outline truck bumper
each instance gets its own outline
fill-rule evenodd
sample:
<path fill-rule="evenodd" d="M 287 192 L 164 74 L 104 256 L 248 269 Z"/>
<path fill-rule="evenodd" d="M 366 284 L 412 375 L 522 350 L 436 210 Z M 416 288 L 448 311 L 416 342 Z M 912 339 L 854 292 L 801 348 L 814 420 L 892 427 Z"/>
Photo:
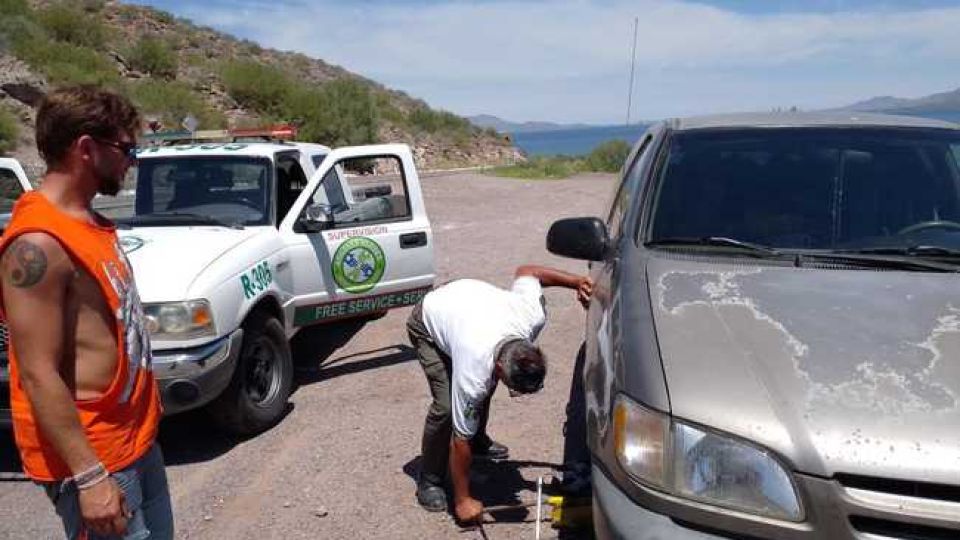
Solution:
<path fill-rule="evenodd" d="M 241 348 L 243 331 L 239 329 L 227 336 L 208 344 L 191 348 L 154 351 L 153 358 L 153 371 L 157 380 L 165 414 L 170 415 L 201 407 L 220 395 L 229 383 L 235 369 Z"/>
<path fill-rule="evenodd" d="M 677 523 L 669 517 L 649 510 L 637 504 L 613 483 L 600 468 L 592 466 L 592 480 L 594 488 L 593 511 L 595 534 L 598 540 L 616 539 L 635 540 L 716 540 L 730 538 L 700 532 Z"/>

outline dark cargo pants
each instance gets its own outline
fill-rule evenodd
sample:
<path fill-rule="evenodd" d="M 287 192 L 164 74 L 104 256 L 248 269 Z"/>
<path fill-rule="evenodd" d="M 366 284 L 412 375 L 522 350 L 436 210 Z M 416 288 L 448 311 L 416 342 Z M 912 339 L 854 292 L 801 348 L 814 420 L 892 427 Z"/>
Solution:
<path fill-rule="evenodd" d="M 422 321 L 422 302 L 415 305 L 407 322 L 407 329 L 410 342 L 417 351 L 420 363 L 428 382 L 433 400 L 427 412 L 421 446 L 421 470 L 418 485 L 425 484 L 443 486 L 447 476 L 450 444 L 453 431 L 451 411 L 451 387 L 452 365 L 450 357 L 437 346 Z M 477 433 L 471 441 L 471 446 L 482 448 L 489 443 L 486 431 L 490 403 L 493 393 L 492 390 L 480 412 L 480 419 Z"/>

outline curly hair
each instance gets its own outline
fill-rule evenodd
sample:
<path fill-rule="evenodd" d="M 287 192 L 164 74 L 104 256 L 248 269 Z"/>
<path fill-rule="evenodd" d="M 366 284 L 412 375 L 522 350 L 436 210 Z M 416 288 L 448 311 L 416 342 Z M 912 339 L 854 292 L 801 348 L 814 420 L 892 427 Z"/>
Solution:
<path fill-rule="evenodd" d="M 108 139 L 117 138 L 122 132 L 135 136 L 141 128 L 140 115 L 132 103 L 126 98 L 118 94 L 93 85 L 79 85 L 58 88 L 50 92 L 42 99 L 38 109 L 36 121 L 36 134 L 37 148 L 49 167 L 56 167 L 61 163 L 71 145 L 81 136 L 86 135 Z"/>

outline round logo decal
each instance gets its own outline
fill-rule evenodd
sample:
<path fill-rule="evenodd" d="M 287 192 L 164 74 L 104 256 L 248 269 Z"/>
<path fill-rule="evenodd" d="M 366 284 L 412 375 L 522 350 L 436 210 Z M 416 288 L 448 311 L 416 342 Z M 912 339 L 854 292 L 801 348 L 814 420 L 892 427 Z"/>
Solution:
<path fill-rule="evenodd" d="M 374 240 L 364 237 L 355 237 L 347 240 L 340 245 L 334 255 L 332 263 L 332 273 L 337 284 L 345 290 L 351 293 L 363 293 L 373 288 L 383 276 L 385 268 L 385 256 L 380 246 Z"/>

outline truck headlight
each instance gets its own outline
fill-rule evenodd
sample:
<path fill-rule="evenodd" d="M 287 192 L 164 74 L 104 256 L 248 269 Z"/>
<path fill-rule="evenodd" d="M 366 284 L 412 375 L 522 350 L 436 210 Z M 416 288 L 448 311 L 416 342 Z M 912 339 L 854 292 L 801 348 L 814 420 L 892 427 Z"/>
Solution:
<path fill-rule="evenodd" d="M 185 340 L 208 336 L 216 336 L 216 331 L 209 302 L 205 300 L 193 300 L 182 302 L 170 302 L 143 305 L 147 328 L 152 338 L 162 340 Z"/>
<path fill-rule="evenodd" d="M 614 439 L 617 458 L 621 466 L 635 480 L 677 496 L 761 516 L 798 522 L 804 519 L 800 501 L 790 475 L 770 452 L 723 434 L 709 431 L 671 419 L 668 415 L 646 408 L 620 394 L 614 406 Z"/>

